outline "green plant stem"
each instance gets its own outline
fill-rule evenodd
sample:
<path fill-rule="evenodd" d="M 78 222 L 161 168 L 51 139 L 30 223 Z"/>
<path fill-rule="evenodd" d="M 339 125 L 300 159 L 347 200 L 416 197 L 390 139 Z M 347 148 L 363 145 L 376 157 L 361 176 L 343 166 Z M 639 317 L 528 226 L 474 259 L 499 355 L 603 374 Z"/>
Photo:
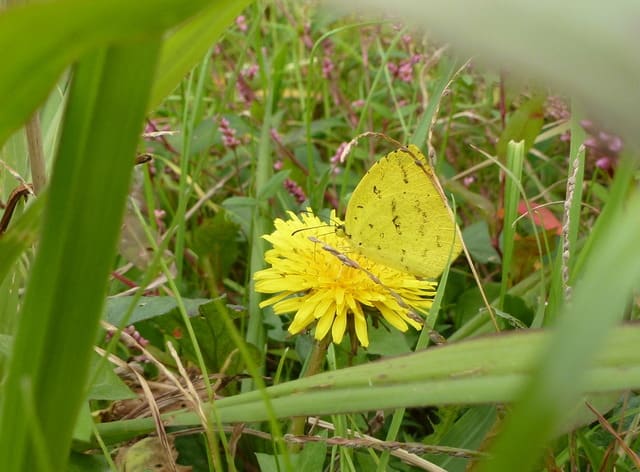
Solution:
<path fill-rule="evenodd" d="M 36 112 L 29 121 L 26 126 L 26 131 L 27 143 L 29 151 L 29 160 L 31 172 L 34 194 L 39 195 L 45 187 L 47 179 L 46 174 L 46 169 L 42 141 L 40 121 L 38 112 Z"/>
<path fill-rule="evenodd" d="M 328 335 L 320 341 L 316 342 L 309 358 L 306 371 L 304 373 L 303 378 L 310 377 L 319 373 L 323 370 L 327 352 L 330 342 L 330 335 Z M 306 417 L 295 417 L 292 421 L 290 429 L 290 433 L 294 435 L 303 435 L 306 422 Z M 301 447 L 298 445 L 293 445 L 292 450 L 297 450 Z"/>

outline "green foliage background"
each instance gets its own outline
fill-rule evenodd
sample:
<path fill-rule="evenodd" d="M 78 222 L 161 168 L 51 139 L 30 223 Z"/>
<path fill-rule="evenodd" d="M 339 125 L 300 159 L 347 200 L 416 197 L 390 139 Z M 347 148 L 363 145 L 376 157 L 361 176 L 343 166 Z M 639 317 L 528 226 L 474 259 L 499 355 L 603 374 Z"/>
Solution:
<path fill-rule="evenodd" d="M 21 309 L 14 319 L 3 319 L 0 409 L 0 470 L 65 470 L 76 423 L 87 394 L 92 348 L 97 334 L 143 119 L 194 69 L 187 87 L 197 96 L 205 69 L 199 61 L 250 1 L 99 1 L 62 0 L 9 7 L 0 14 L 0 44 L 3 66 L 0 76 L 0 142 L 9 156 L 18 131 L 70 74 L 72 86 L 61 94 L 65 112 L 48 150 L 51 170 L 49 187 L 0 238 L 0 281 L 5 285 L 20 267 L 22 256 L 36 240 L 36 256 L 28 270 L 28 283 L 23 299 L 5 287 L 4 316 L 12 305 Z M 264 388 L 260 368 L 267 353 L 253 351 L 246 345 L 264 346 L 266 337 L 256 295 L 248 291 L 249 317 L 243 339 L 226 316 L 220 317 L 224 335 L 233 341 L 253 379 L 242 392 L 214 403 L 211 415 L 217 423 L 270 421 L 271 433 L 281 438 L 277 418 L 416 406 L 513 401 L 513 408 L 480 470 L 505 471 L 534 468 L 546 444 L 567 425 L 568 415 L 587 393 L 604 393 L 640 387 L 640 330 L 634 325 L 618 327 L 640 277 L 637 237 L 640 232 L 640 199 L 633 180 L 636 164 L 630 154 L 620 163 L 606 206 L 589 235 L 570 256 L 572 295 L 570 303 L 562 303 L 562 294 L 552 295 L 547 320 L 555 320 L 545 333 L 520 333 L 459 344 Z M 638 4 L 619 0 L 606 6 L 594 1 L 581 2 L 579 14 L 569 3 L 540 2 L 394 2 L 394 12 L 423 24 L 465 51 L 477 52 L 482 60 L 506 66 L 520 76 L 535 76 L 570 93 L 581 106 L 595 113 L 630 144 L 637 143 L 637 112 L 639 105 L 640 62 L 630 47 L 629 18 L 638 18 Z M 272 191 L 269 131 L 278 107 L 279 76 L 266 77 L 264 119 L 256 149 L 254 201 L 236 200 L 232 203 L 251 212 L 249 268 L 257 271 L 262 265 L 263 246 L 259 237 L 268 231 L 270 217 L 265 195 Z M 107 445 L 154 429 L 150 420 L 98 424 L 97 430 Z M 176 230 L 177 293 L 181 287 L 184 228 Z M 200 424 L 200 419 L 191 413 L 181 413 L 166 419 L 171 426 Z M 438 100 L 458 62 L 451 62 L 435 95 Z M 302 112 L 309 149 L 312 145 L 312 118 Z M 552 264 L 553 287 L 560 289 L 560 258 Z M 191 331 L 194 343 L 193 362 L 204 368 L 205 361 Z M 431 121 L 429 114 L 418 131 L 417 141 L 423 142 Z M 520 169 L 517 154 L 507 164 L 512 175 Z M 181 150 L 189 156 L 190 136 L 187 127 Z M 187 307 L 179 299 L 177 308 L 182 320 L 187 320 Z M 181 195 L 176 220 L 185 215 L 186 201 Z M 579 147 L 572 145 L 570 160 L 579 157 Z M 321 85 L 308 83 L 307 97 Z M 502 286 L 499 306 L 504 304 L 507 286 Z M 188 162 L 182 162 L 181 178 L 186 179 Z M 520 189 L 509 186 L 513 203 Z M 279 55 L 270 64 L 279 71 Z M 195 126 L 197 114 L 184 120 Z M 505 227 L 516 216 L 508 212 Z M 361 1 L 366 8 L 380 3 Z"/>

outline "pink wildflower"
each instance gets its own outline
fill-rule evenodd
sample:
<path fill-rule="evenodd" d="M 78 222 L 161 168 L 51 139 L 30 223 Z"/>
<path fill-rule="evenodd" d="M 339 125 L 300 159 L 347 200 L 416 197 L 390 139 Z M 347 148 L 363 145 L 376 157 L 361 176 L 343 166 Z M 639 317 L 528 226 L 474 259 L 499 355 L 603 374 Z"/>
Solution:
<path fill-rule="evenodd" d="M 463 178 L 463 185 L 466 187 L 468 187 L 473 183 L 476 181 L 476 177 L 472 175 L 470 175 Z"/>
<path fill-rule="evenodd" d="M 242 74 L 247 80 L 253 80 L 257 74 L 259 70 L 259 66 L 256 64 L 251 64 L 243 69 Z"/>
<path fill-rule="evenodd" d="M 313 47 L 313 41 L 311 37 L 311 27 L 310 23 L 305 23 L 302 38 L 303 43 L 308 50 L 311 50 Z"/>
<path fill-rule="evenodd" d="M 322 76 L 326 79 L 330 79 L 335 67 L 333 61 L 331 57 L 334 52 L 334 47 L 333 42 L 327 39 L 322 44 L 324 52 L 324 56 L 322 62 Z"/>
<path fill-rule="evenodd" d="M 270 133 L 271 137 L 275 142 L 281 146 L 283 145 L 282 142 L 282 138 L 277 129 L 273 128 L 271 128 Z"/>
<path fill-rule="evenodd" d="M 245 32 L 248 30 L 248 26 L 246 22 L 246 19 L 244 15 L 241 15 L 237 17 L 235 21 L 236 25 L 241 32 Z"/>
<path fill-rule="evenodd" d="M 255 94 L 253 90 L 242 75 L 237 77 L 236 86 L 237 90 L 245 104 L 251 104 L 255 99 Z"/>
<path fill-rule="evenodd" d="M 220 123 L 219 130 L 221 133 L 224 146 L 234 151 L 241 143 L 236 137 L 236 130 L 231 127 L 229 121 L 225 118 L 221 118 L 219 122 Z"/>
<path fill-rule="evenodd" d="M 283 184 L 286 190 L 294 197 L 298 204 L 303 204 L 306 200 L 306 195 L 302 189 L 297 183 L 290 179 L 286 179 Z"/>
<path fill-rule="evenodd" d="M 338 174 L 340 171 L 339 166 L 343 164 L 345 159 L 344 152 L 346 150 L 347 144 L 346 142 L 342 142 L 338 147 L 334 155 L 330 159 L 331 166 L 333 174 Z"/>
<path fill-rule="evenodd" d="M 402 63 L 398 69 L 398 78 L 404 82 L 411 83 L 413 79 L 413 66 L 411 62 L 407 61 Z"/>

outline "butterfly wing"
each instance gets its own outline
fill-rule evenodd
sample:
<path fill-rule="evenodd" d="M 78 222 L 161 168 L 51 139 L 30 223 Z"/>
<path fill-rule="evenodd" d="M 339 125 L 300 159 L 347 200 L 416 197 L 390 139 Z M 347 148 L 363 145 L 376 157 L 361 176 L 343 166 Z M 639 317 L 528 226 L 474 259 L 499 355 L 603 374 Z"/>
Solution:
<path fill-rule="evenodd" d="M 440 275 L 450 257 L 455 258 L 461 253 L 461 245 L 453 219 L 445 200 L 435 183 L 435 177 L 425 158 L 416 146 L 411 145 L 408 152 L 402 148 L 388 154 L 376 163 L 362 179 L 354 191 L 346 211 L 344 231 L 354 249 L 376 262 L 423 277 L 435 278 Z M 422 160 L 422 166 L 416 162 L 416 158 Z"/>

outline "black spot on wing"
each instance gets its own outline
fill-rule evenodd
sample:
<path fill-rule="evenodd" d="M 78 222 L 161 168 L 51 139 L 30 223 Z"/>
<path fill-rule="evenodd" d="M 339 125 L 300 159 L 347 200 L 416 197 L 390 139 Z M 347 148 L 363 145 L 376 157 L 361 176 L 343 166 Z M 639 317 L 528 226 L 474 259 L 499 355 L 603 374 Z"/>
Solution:
<path fill-rule="evenodd" d="M 392 222 L 395 228 L 397 234 L 400 235 L 402 234 L 400 219 L 399 215 L 395 215 L 392 220 Z"/>
<path fill-rule="evenodd" d="M 407 166 L 399 165 L 399 160 L 398 160 L 397 160 L 398 166 L 400 171 L 402 175 L 402 180 L 405 184 L 409 184 L 410 181 L 409 176 L 408 168 Z M 400 159 L 399 158 L 398 156 L 396 159 Z"/>

